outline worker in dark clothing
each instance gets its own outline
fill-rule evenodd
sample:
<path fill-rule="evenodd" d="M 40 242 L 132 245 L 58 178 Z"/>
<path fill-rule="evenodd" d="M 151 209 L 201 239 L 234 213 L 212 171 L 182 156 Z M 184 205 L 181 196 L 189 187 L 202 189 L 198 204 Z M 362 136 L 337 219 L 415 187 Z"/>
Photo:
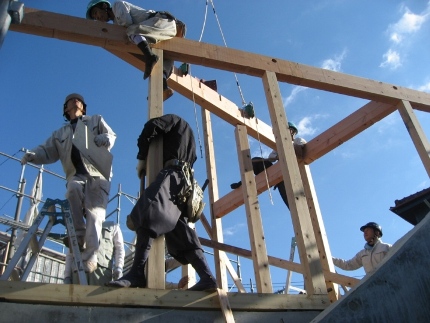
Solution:
<path fill-rule="evenodd" d="M 253 168 L 254 174 L 257 175 L 273 165 L 273 162 L 276 162 L 278 159 L 278 154 L 274 149 L 266 160 L 266 158 L 256 157 L 252 158 Z M 303 157 L 303 150 L 306 143 L 305 139 L 298 137 L 294 137 L 298 134 L 298 129 L 296 125 L 292 122 L 288 122 L 288 126 L 291 134 L 296 155 L 299 159 Z M 285 186 L 283 181 L 274 186 L 274 189 L 278 189 L 280 195 L 285 204 L 289 208 Z M 241 181 L 230 185 L 232 189 L 238 188 L 242 185 Z"/>
<path fill-rule="evenodd" d="M 130 217 L 136 230 L 137 237 L 134 261 L 131 270 L 120 279 L 109 283 L 108 286 L 123 287 L 146 287 L 146 281 L 144 269 L 153 240 L 164 233 L 167 248 L 170 255 L 184 265 L 191 264 L 196 271 L 200 278 L 199 282 L 189 289 L 198 291 L 209 290 L 214 290 L 217 286 L 206 260 L 196 232 L 187 225 L 187 205 L 185 197 L 191 186 L 191 173 L 193 165 L 197 158 L 194 136 L 192 130 L 187 122 L 176 115 L 170 114 L 151 119 L 145 125 L 138 139 L 137 174 L 139 178 L 146 175 L 146 162 L 150 144 L 155 138 L 163 137 L 163 161 L 164 167 L 159 173 L 154 181 L 148 186 L 131 211 Z"/>

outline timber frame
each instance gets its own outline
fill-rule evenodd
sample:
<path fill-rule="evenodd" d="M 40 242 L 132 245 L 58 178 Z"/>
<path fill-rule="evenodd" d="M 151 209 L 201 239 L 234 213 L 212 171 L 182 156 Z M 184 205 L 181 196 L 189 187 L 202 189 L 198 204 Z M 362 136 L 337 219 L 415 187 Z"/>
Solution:
<path fill-rule="evenodd" d="M 211 240 L 201 238 L 202 244 L 214 249 L 217 281 L 220 289 L 227 291 L 227 270 L 241 293 L 246 292 L 224 252 L 228 252 L 252 259 L 258 293 L 273 294 L 269 269 L 271 265 L 303 274 L 308 295 L 277 295 L 283 297 L 283 303 L 297 304 L 297 310 L 302 308 L 321 310 L 339 298 L 337 285 L 354 286 L 359 280 L 335 273 L 328 242 L 309 166 L 313 162 L 398 109 L 427 172 L 430 176 L 430 145 L 414 113 L 414 109 L 430 112 L 430 94 L 389 84 L 304 65 L 288 61 L 180 38 L 173 39 L 152 45 L 162 63 L 164 57 L 177 61 L 244 74 L 261 78 L 267 100 L 272 126 L 266 124 L 260 120 L 244 118 L 238 106 L 192 77 L 183 75 L 176 69 L 168 81 L 169 86 L 178 93 L 200 105 L 202 109 L 207 177 L 210 181 L 208 187 L 209 197 L 210 221 L 203 216 L 202 222 Z M 308 142 L 302 159 L 298 160 L 295 155 L 287 125 L 288 120 L 283 106 L 278 81 L 370 100 L 367 104 Z M 26 8 L 22 24 L 12 24 L 9 29 L 14 31 L 101 47 L 140 70 L 145 70 L 139 49 L 128 41 L 123 27 L 35 9 Z M 253 176 L 248 136 L 257 138 L 257 121 L 260 142 L 278 151 L 279 161 L 267 170 L 270 187 L 284 180 L 290 205 L 290 211 L 300 257 L 300 264 L 267 255 L 258 202 L 258 195 L 268 189 L 264 173 Z M 243 186 L 219 198 L 215 163 L 215 149 L 212 138 L 211 113 L 235 127 L 236 143 Z M 246 209 L 251 250 L 242 249 L 223 243 L 222 218 L 241 205 Z M 161 295 L 152 295 L 151 289 L 164 289 L 164 277 L 155 273 L 164 271 L 164 239 L 157 239 L 150 252 L 148 289 L 144 294 L 156 298 Z M 149 118 L 161 116 L 163 112 L 161 64 L 156 64 L 149 82 Z M 154 148 L 162 142 L 151 146 L 148 168 L 148 181 L 152 180 L 158 171 L 157 160 L 163 157 L 156 154 Z M 112 290 L 103 302 L 108 303 L 126 293 Z M 272 295 L 265 310 L 279 306 L 276 296 Z M 24 293 L 25 286 L 20 284 L 20 293 Z M 173 295 L 171 299 L 177 302 L 179 298 Z M 78 299 L 85 303 L 83 294 Z M 297 296 L 297 302 L 291 300 Z"/>

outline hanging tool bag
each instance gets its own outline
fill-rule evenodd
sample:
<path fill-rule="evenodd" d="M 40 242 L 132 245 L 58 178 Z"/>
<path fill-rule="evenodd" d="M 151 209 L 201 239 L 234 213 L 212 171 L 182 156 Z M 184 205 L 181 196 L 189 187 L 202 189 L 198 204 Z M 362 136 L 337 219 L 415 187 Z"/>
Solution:
<path fill-rule="evenodd" d="M 205 204 L 203 201 L 203 191 L 197 181 L 193 178 L 192 181 L 192 186 L 190 194 L 188 197 L 187 202 L 187 214 L 188 222 L 195 223 L 199 220 L 203 211 Z"/>

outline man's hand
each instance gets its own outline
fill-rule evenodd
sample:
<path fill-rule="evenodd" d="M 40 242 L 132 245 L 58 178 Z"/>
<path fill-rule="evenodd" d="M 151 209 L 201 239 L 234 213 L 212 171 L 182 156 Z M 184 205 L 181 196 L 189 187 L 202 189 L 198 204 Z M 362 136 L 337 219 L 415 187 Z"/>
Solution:
<path fill-rule="evenodd" d="M 109 147 L 110 143 L 109 137 L 107 133 L 104 133 L 97 135 L 94 139 L 95 144 L 99 147 L 102 146 Z"/>
<path fill-rule="evenodd" d="M 189 276 L 188 275 L 183 277 L 182 277 L 178 283 L 178 289 L 182 289 L 186 287 L 186 286 L 190 280 Z"/>
<path fill-rule="evenodd" d="M 136 168 L 138 178 L 141 179 L 142 177 L 146 176 L 146 160 L 138 160 L 138 162 Z"/>
<path fill-rule="evenodd" d="M 28 162 L 32 162 L 33 161 L 35 157 L 35 153 L 33 152 L 26 152 L 22 158 L 21 161 L 21 165 L 24 165 L 28 163 Z"/>
<path fill-rule="evenodd" d="M 113 272 L 113 280 L 117 280 L 122 277 L 122 269 L 117 267 L 116 267 Z"/>

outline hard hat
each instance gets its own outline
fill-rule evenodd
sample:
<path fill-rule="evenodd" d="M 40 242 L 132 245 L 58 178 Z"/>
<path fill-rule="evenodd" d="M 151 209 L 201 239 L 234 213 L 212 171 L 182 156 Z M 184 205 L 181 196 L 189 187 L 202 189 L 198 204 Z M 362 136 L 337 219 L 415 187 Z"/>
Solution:
<path fill-rule="evenodd" d="M 290 128 L 293 129 L 295 132 L 296 135 L 298 133 L 298 129 L 296 125 L 292 122 L 288 122 L 288 126 L 290 130 Z"/>
<path fill-rule="evenodd" d="M 91 18 L 90 12 L 92 8 L 100 3 L 106 3 L 111 9 L 111 5 L 109 1 L 103 0 L 90 0 L 87 6 L 86 17 L 88 19 L 93 20 L 92 16 Z"/>
<path fill-rule="evenodd" d="M 70 117 L 65 112 L 65 110 L 67 106 L 67 102 L 70 100 L 75 98 L 80 100 L 83 104 L 83 115 L 86 115 L 86 108 L 87 106 L 84 100 L 83 96 L 77 93 L 72 93 L 68 95 L 67 95 L 64 102 L 63 109 L 63 116 L 68 120 L 70 120 Z"/>
<path fill-rule="evenodd" d="M 382 231 L 382 227 L 378 224 L 374 222 L 370 222 L 366 224 L 361 227 L 360 230 L 364 232 L 365 228 L 368 228 L 369 227 L 380 232 L 380 236 L 381 238 L 383 234 Z"/>

